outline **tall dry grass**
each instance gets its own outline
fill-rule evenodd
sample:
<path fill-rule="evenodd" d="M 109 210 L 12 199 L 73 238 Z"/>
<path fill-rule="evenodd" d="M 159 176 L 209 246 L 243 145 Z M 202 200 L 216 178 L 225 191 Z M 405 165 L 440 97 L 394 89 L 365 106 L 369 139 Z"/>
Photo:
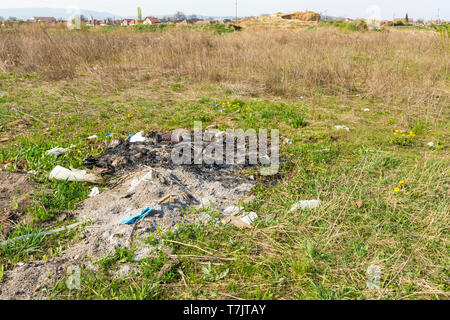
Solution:
<path fill-rule="evenodd" d="M 409 104 L 419 108 L 424 105 L 442 109 L 443 104 L 448 103 L 449 73 L 449 43 L 441 39 L 435 32 L 374 32 L 345 34 L 333 29 L 310 31 L 245 31 L 222 35 L 176 28 L 163 32 L 138 33 L 123 29 L 107 32 L 70 32 L 27 25 L 20 28 L 0 30 L 0 71 L 36 73 L 48 79 L 58 79 L 75 77 L 82 73 L 90 73 L 105 81 L 125 81 L 156 77 L 185 77 L 193 82 L 220 82 L 242 86 L 251 92 L 293 97 L 320 92 L 326 94 L 359 94 L 363 96 L 383 99 L 386 103 Z"/>

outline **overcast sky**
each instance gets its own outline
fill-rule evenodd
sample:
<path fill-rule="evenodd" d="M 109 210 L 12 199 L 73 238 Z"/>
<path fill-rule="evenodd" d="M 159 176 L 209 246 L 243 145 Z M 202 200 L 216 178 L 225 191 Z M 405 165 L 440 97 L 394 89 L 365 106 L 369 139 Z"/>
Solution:
<path fill-rule="evenodd" d="M 262 13 L 268 13 L 311 10 L 334 16 L 358 17 L 363 18 L 379 16 L 383 19 L 392 19 L 394 14 L 398 17 L 404 17 L 407 11 L 411 18 L 436 19 L 440 8 L 440 19 L 450 20 L 450 0 L 326 0 L 238 0 L 239 16 L 245 16 L 258 15 Z M 122 16 L 136 16 L 136 7 L 141 5 L 143 15 L 166 15 L 181 11 L 187 14 L 196 14 L 210 16 L 235 16 L 235 0 L 104 0 L 0 0 L 0 8 L 64 8 L 77 7 L 87 10 L 105 11 Z"/>

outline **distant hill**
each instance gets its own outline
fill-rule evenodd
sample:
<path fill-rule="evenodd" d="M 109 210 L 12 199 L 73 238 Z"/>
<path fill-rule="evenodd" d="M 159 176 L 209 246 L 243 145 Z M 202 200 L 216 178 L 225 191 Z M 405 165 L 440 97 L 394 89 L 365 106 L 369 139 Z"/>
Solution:
<path fill-rule="evenodd" d="M 54 17 L 57 19 L 66 19 L 76 12 L 69 9 L 53 8 L 10 8 L 8 9 L 0 9 L 0 16 L 4 18 L 13 17 L 24 20 L 31 18 L 35 16 L 48 17 Z M 88 18 L 92 16 L 95 19 L 99 19 L 114 18 L 118 19 L 123 17 L 119 15 L 107 12 L 101 12 L 89 10 L 83 10 L 83 9 L 79 12 L 83 15 Z"/>

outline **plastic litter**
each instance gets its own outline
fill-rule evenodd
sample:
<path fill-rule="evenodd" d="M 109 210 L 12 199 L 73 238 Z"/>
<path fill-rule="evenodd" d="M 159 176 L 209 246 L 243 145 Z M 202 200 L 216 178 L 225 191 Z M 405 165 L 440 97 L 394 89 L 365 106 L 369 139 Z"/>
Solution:
<path fill-rule="evenodd" d="M 343 130 L 350 131 L 350 130 L 347 126 L 343 125 L 337 125 L 334 127 L 338 130 Z"/>
<path fill-rule="evenodd" d="M 222 212 L 226 215 L 236 215 L 240 213 L 245 208 L 241 207 L 233 206 L 229 206 Z"/>
<path fill-rule="evenodd" d="M 226 223 L 230 223 L 235 226 L 241 229 L 248 228 L 252 228 L 251 224 L 258 218 L 258 215 L 254 212 L 244 212 L 243 214 L 239 216 L 229 215 L 222 219 L 222 222 Z"/>
<path fill-rule="evenodd" d="M 121 223 L 126 224 L 128 225 L 133 224 L 142 220 L 146 217 L 147 217 L 150 212 L 151 214 L 152 209 L 148 207 L 144 209 L 143 209 L 140 213 L 133 216 L 131 216 L 125 217 L 120 220 Z"/>
<path fill-rule="evenodd" d="M 99 137 L 97 135 L 93 135 L 91 136 L 90 136 L 86 139 L 91 140 L 96 139 Z"/>
<path fill-rule="evenodd" d="M 250 213 L 245 213 L 245 214 L 240 216 L 240 219 L 244 222 L 250 225 L 258 218 L 258 215 L 254 212 L 248 212 Z"/>
<path fill-rule="evenodd" d="M 98 188 L 96 187 L 92 188 L 92 189 L 89 195 L 87 196 L 89 197 L 93 197 L 97 196 L 100 192 Z"/>
<path fill-rule="evenodd" d="M 144 133 L 145 132 L 141 131 L 130 137 L 129 141 L 132 143 L 139 142 L 145 142 L 146 140 L 146 138 L 142 136 Z"/>
<path fill-rule="evenodd" d="M 71 150 L 67 148 L 63 148 L 57 147 L 47 151 L 46 152 L 47 155 L 58 156 L 66 153 L 70 151 Z"/>
<path fill-rule="evenodd" d="M 296 203 L 292 206 L 289 212 L 292 212 L 297 210 L 298 208 L 303 209 L 311 209 L 319 207 L 321 202 L 320 200 L 304 200 Z"/>
<path fill-rule="evenodd" d="M 369 108 L 365 108 L 364 111 L 365 112 L 370 112 L 370 109 Z"/>
<path fill-rule="evenodd" d="M 102 183 L 103 179 L 93 174 L 89 174 L 84 170 L 73 169 L 73 168 L 68 169 L 58 165 L 50 172 L 49 179 L 64 180 L 76 182 Z"/>
<path fill-rule="evenodd" d="M 131 181 L 130 186 L 130 187 L 127 192 L 129 194 L 133 193 L 136 191 L 136 187 L 137 187 L 144 181 L 151 181 L 155 178 L 155 174 L 153 170 L 154 169 L 150 169 L 148 173 L 144 175 L 141 179 L 135 178 Z"/>
<path fill-rule="evenodd" d="M 429 142 L 427 145 L 430 147 L 434 147 L 435 143 L 434 145 L 434 142 Z"/>

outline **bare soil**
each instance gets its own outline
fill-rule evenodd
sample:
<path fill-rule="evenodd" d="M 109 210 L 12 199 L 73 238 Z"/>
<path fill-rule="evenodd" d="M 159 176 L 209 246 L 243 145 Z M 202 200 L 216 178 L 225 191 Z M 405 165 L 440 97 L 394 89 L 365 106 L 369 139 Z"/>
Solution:
<path fill-rule="evenodd" d="M 22 173 L 13 173 L 2 170 L 0 172 L 0 222 L 2 237 L 6 237 L 15 225 L 25 220 L 30 219 L 30 217 L 27 212 L 28 207 L 31 202 L 31 196 L 34 190 L 33 183 L 28 174 Z"/>

